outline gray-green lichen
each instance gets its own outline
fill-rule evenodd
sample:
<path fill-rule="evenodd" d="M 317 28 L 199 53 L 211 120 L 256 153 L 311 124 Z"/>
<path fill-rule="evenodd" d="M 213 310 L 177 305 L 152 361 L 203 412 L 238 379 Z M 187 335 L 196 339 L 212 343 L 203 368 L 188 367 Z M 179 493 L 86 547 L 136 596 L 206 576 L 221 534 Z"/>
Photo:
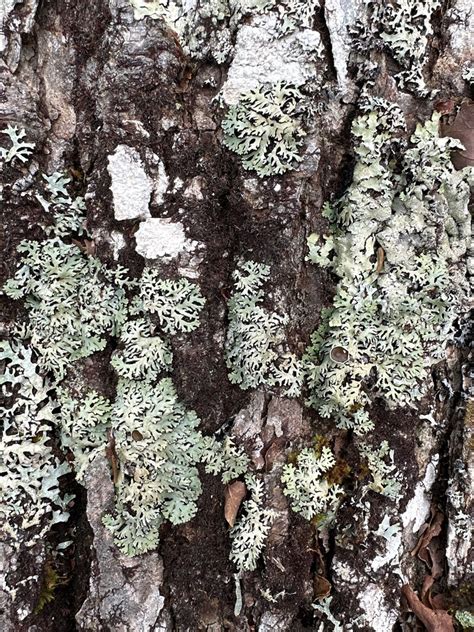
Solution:
<path fill-rule="evenodd" d="M 435 13 L 442 5 L 441 0 L 419 0 L 414 3 L 409 0 L 396 0 L 390 3 L 382 3 L 375 0 L 365 0 L 370 12 L 370 17 L 368 21 L 370 31 L 363 30 L 357 34 L 358 40 L 366 46 L 368 40 L 381 40 L 384 46 L 403 69 L 396 76 L 401 87 L 412 90 L 425 97 L 429 92 L 426 86 L 423 74 L 424 67 L 428 57 L 428 48 L 430 40 L 433 35 L 433 17 Z"/>
<path fill-rule="evenodd" d="M 316 10 L 319 6 L 319 0 L 246 0 L 208 0 L 202 3 L 190 3 L 185 0 L 130 0 L 135 19 L 140 20 L 147 17 L 157 20 L 162 20 L 176 33 L 185 53 L 196 59 L 204 59 L 211 55 L 218 64 L 224 63 L 233 52 L 235 34 L 240 24 L 245 18 L 274 11 L 277 17 L 277 33 L 280 38 L 297 29 L 311 28 Z"/>
<path fill-rule="evenodd" d="M 289 497 L 291 507 L 295 512 L 299 513 L 308 520 L 324 515 L 323 523 L 328 524 L 335 513 L 340 502 L 343 490 L 339 484 L 329 481 L 327 476 L 336 464 L 335 458 L 330 448 L 324 445 L 318 455 L 316 450 L 308 448 L 304 449 L 298 454 L 296 464 L 288 464 L 284 466 L 281 478 L 284 494 Z"/>
<path fill-rule="evenodd" d="M 185 279 L 162 279 L 155 270 L 146 267 L 140 279 L 130 280 L 127 269 L 111 269 L 78 245 L 69 243 L 72 237 L 86 234 L 83 198 L 72 199 L 68 192 L 69 179 L 58 172 L 46 177 L 46 188 L 31 198 L 40 203 L 45 215 L 44 231 L 53 236 L 41 242 L 25 241 L 17 247 L 22 257 L 15 275 L 3 288 L 11 299 L 23 299 L 28 311 L 28 321 L 14 332 L 23 341 L 1 344 L 0 359 L 4 371 L 0 379 L 2 390 L 13 402 L 10 408 L 3 409 L 1 482 L 4 489 L 6 529 L 13 539 L 18 539 L 21 530 L 37 527 L 33 537 L 42 537 L 53 523 L 67 519 L 66 503 L 59 491 L 58 478 L 70 470 L 69 464 L 60 464 L 48 444 L 50 430 L 57 427 L 62 448 L 71 451 L 77 480 L 84 483 L 89 466 L 97 454 L 108 455 L 116 488 L 115 510 L 103 519 L 121 550 L 128 555 L 137 555 L 157 547 L 160 527 L 165 519 L 177 525 L 193 518 L 202 488 L 196 464 L 203 463 L 207 472 L 220 473 L 226 483 L 248 470 L 248 457 L 227 437 L 222 442 L 199 432 L 200 419 L 179 400 L 171 378 L 164 375 L 171 371 L 173 356 L 168 337 L 193 332 L 199 325 L 205 300 L 198 286 Z M 81 378 L 81 369 L 69 372 L 74 362 L 104 349 L 111 336 L 119 343 L 109 362 L 119 377 L 115 396 L 112 400 L 97 392 L 89 390 Z M 51 384 L 40 373 L 50 373 L 54 379 Z"/>
<path fill-rule="evenodd" d="M 1 530 L 12 547 L 19 548 L 21 544 L 30 547 L 44 538 L 54 524 L 67 521 L 69 517 L 67 508 L 72 496 L 64 495 L 60 490 L 60 478 L 71 471 L 66 462 L 61 463 L 51 447 L 51 433 L 57 421 L 55 410 L 57 406 L 52 394 L 52 385 L 42 375 L 31 349 L 21 343 L 2 341 L 0 345 L 0 393 L 5 405 L 0 408 L 1 424 L 0 453 L 0 488 L 2 501 L 0 505 Z"/>
<path fill-rule="evenodd" d="M 140 313 L 147 312 L 156 316 L 164 333 L 175 334 L 179 332 L 190 333 L 199 326 L 199 315 L 205 304 L 205 300 L 200 291 L 199 286 L 190 282 L 185 277 L 178 280 L 166 279 L 161 279 L 157 270 L 146 268 L 141 277 L 139 284 L 139 294 L 134 299 L 131 306 L 131 313 Z"/>
<path fill-rule="evenodd" d="M 229 316 L 229 324 L 226 342 L 226 361 L 229 372 L 229 380 L 233 383 L 239 384 L 242 389 L 255 388 L 261 385 L 282 387 L 283 393 L 291 397 L 299 396 L 303 380 L 303 373 L 300 360 L 293 354 L 288 352 L 279 353 L 279 347 L 283 347 L 285 342 L 285 328 L 288 318 L 275 312 L 271 312 L 263 306 L 265 296 L 263 288 L 270 275 L 270 267 L 253 261 L 241 260 L 233 275 L 235 282 L 235 289 L 228 304 Z"/>
<path fill-rule="evenodd" d="M 332 308 L 323 312 L 323 322 L 313 336 L 305 357 L 310 391 L 309 402 L 325 417 L 333 417 L 340 428 L 353 428 L 360 435 L 374 427 L 366 407 L 375 395 L 382 398 L 389 407 L 412 405 L 422 397 L 431 366 L 442 359 L 454 320 L 467 306 L 466 266 L 464 256 L 470 245 L 471 221 L 468 206 L 472 173 L 468 168 L 457 172 L 450 161 L 450 152 L 458 142 L 438 135 L 438 116 L 417 127 L 408 144 L 399 169 L 393 162 L 393 148 L 399 144 L 404 118 L 395 106 L 379 100 L 367 103 L 364 113 L 355 120 L 352 129 L 356 144 L 356 162 L 352 183 L 343 198 L 334 206 L 326 205 L 324 213 L 332 223 L 332 233 L 321 242 L 318 236 L 311 237 L 309 258 L 333 271 L 340 278 Z"/>
<path fill-rule="evenodd" d="M 394 463 L 394 454 L 387 441 L 383 441 L 378 448 L 374 448 L 366 444 L 361 444 L 359 448 L 360 454 L 367 462 L 371 480 L 367 484 L 365 489 L 374 491 L 387 497 L 394 501 L 399 498 L 401 490 L 401 474 Z"/>
<path fill-rule="evenodd" d="M 230 558 L 236 565 L 239 571 L 252 571 L 256 569 L 257 562 L 264 548 L 274 517 L 274 511 L 265 507 L 264 482 L 256 476 L 248 474 L 245 479 L 247 488 L 251 495 L 243 504 L 242 515 L 236 524 L 231 530 L 230 535 L 232 543 L 231 547 Z"/>
<path fill-rule="evenodd" d="M 298 88 L 282 82 L 276 84 L 262 85 L 241 95 L 237 104 L 231 106 L 222 123 L 224 134 L 223 142 L 227 147 L 241 156 L 243 168 L 253 170 L 261 177 L 281 174 L 296 167 L 302 158 L 299 152 L 305 134 L 301 122 L 303 96 Z"/>
<path fill-rule="evenodd" d="M 136 555 L 155 548 L 158 544 L 160 526 L 165 519 L 174 524 L 187 523 L 197 512 L 196 502 L 201 493 L 201 485 L 196 464 L 202 459 L 203 437 L 197 429 L 200 422 L 194 411 L 188 411 L 179 400 L 170 377 L 162 379 L 155 384 L 148 380 L 140 381 L 121 378 L 117 386 L 117 396 L 112 408 L 112 428 L 119 465 L 119 475 L 116 484 L 115 513 L 104 517 L 104 524 L 112 531 L 117 546 L 128 555 Z"/>
<path fill-rule="evenodd" d="M 26 135 L 26 131 L 15 126 L 9 125 L 1 132 L 9 138 L 11 146 L 8 148 L 0 147 L 0 167 L 5 163 L 12 163 L 17 160 L 24 164 L 30 157 L 35 146 L 35 144 L 24 140 Z"/>
<path fill-rule="evenodd" d="M 103 265 L 98 258 L 85 256 L 78 246 L 66 243 L 56 236 L 43 242 L 25 241 L 18 246 L 22 259 L 15 276 L 5 284 L 3 289 L 6 295 L 15 300 L 24 299 L 29 313 L 29 320 L 19 331 L 22 338 L 29 339 L 29 343 L 39 355 L 39 364 L 44 370 L 53 371 L 57 379 L 64 377 L 69 363 L 106 348 L 106 335 L 117 335 L 127 315 L 126 282 L 123 269 L 112 270 Z"/>

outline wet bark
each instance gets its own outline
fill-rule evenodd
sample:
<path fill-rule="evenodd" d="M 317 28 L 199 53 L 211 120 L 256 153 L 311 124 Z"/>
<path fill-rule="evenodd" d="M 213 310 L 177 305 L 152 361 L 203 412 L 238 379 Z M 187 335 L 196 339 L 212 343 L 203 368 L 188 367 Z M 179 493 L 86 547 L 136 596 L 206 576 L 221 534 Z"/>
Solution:
<path fill-rule="evenodd" d="M 19 590 L 15 600 L 4 592 L 3 630 L 120 630 L 153 631 L 237 630 L 282 631 L 332 629 L 325 615 L 312 607 L 330 584 L 331 612 L 347 630 L 422 630 L 403 600 L 400 577 L 390 569 L 373 571 L 367 561 L 373 558 L 375 543 L 356 538 L 365 531 L 349 495 L 338 516 L 337 530 L 352 526 L 356 534 L 349 549 L 343 546 L 334 529 L 322 532 L 290 510 L 279 484 L 281 469 L 291 452 L 309 444 L 316 432 L 339 444 L 340 455 L 352 466 L 351 434 L 338 430 L 304 406 L 304 399 L 288 400 L 271 391 L 243 391 L 228 382 L 223 345 L 227 324 L 226 300 L 232 287 L 231 275 L 239 255 L 259 260 L 273 267 L 268 292 L 290 319 L 289 344 L 299 354 L 319 321 L 321 309 L 330 306 L 335 284 L 331 275 L 306 262 L 306 239 L 312 231 L 323 232 L 322 202 L 343 192 L 350 180 L 353 158 L 350 131 L 363 81 L 349 61 L 351 46 L 343 19 L 362 9 L 362 2 L 329 0 L 317 13 L 314 28 L 320 35 L 324 50 L 319 63 L 326 78 L 319 108 L 305 140 L 304 158 L 297 170 L 276 178 L 259 179 L 241 168 L 238 158 L 222 146 L 221 111 L 213 100 L 225 82 L 230 65 L 187 58 L 173 33 L 159 20 L 135 20 L 126 0 L 23 0 L 0 0 L 4 16 L 3 60 L 0 67 L 0 121 L 24 127 L 36 145 L 34 167 L 45 173 L 67 169 L 74 175 L 76 188 L 86 196 L 88 225 L 101 261 L 118 261 L 137 276 L 146 262 L 135 250 L 138 219 L 118 221 L 114 217 L 109 158 L 120 144 L 136 149 L 149 176 L 157 171 L 157 158 L 163 163 L 169 184 L 161 202 L 156 196 L 150 207 L 151 216 L 182 222 L 187 238 L 202 244 L 198 261 L 185 256 L 159 265 L 165 274 L 191 269 L 207 300 L 201 327 L 190 336 L 189 345 L 174 347 L 173 377 L 182 400 L 199 415 L 206 434 L 226 427 L 246 447 L 255 467 L 265 474 L 268 499 L 277 516 L 257 571 L 242 575 L 243 610 L 235 617 L 235 569 L 229 560 L 229 537 L 224 515 L 224 485 L 205 473 L 198 514 L 192 521 L 179 527 L 164 526 L 159 550 L 130 560 L 119 554 L 101 522 L 101 515 L 113 500 L 113 489 L 107 460 L 97 460 L 89 472 L 87 492 L 71 480 L 76 499 L 71 519 L 74 543 L 61 571 L 65 581 L 57 588 L 54 599 L 39 612 L 34 612 L 44 577 L 47 542 L 13 560 L 14 552 L 4 552 L 6 583 L 37 576 L 30 590 Z M 469 501 L 469 443 L 473 420 L 468 343 L 472 334 L 465 322 L 458 323 L 465 332 L 447 360 L 436 368 L 428 395 L 416 410 L 387 411 L 382 403 L 373 407 L 377 441 L 388 440 L 403 478 L 403 499 L 391 510 L 404 526 L 399 560 L 409 584 L 419 592 L 426 574 L 424 562 L 412 553 L 424 527 L 438 511 L 442 516 L 438 542 L 443 570 L 435 589 L 458 607 L 466 607 L 469 559 L 469 549 L 453 527 L 457 510 L 447 499 L 448 482 L 459 490 L 465 510 Z M 469 59 L 469 41 L 464 38 L 469 12 L 468 2 L 452 0 L 437 12 L 426 72 L 428 85 L 440 91 L 435 98 L 418 98 L 398 90 L 393 77 L 397 68 L 383 51 L 374 51 L 374 93 L 399 102 L 411 127 L 430 116 L 435 99 L 457 99 L 467 94 L 458 69 Z M 41 239 L 37 209 L 23 206 L 21 197 L 9 195 L 3 205 L 4 255 L 1 283 L 13 274 L 18 258 L 16 248 L 22 239 Z M 386 500 L 375 493 L 371 499 L 370 523 L 377 526 L 387 512 Z M 21 315 L 21 308 L 2 297 L 4 331 Z M 99 359 L 89 370 L 90 382 L 114 386 Z M 369 621 L 354 625 L 363 603 Z M 6 188 L 17 177 L 6 169 L 3 174 Z M 430 425 L 423 419 L 434 407 L 436 423 Z"/>

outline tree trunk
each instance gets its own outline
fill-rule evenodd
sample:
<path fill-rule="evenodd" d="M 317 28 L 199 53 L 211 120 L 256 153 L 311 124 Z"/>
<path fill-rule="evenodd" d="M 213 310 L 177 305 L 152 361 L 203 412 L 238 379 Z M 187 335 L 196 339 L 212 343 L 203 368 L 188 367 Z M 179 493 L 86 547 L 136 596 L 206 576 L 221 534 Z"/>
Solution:
<path fill-rule="evenodd" d="M 3 171 L 2 227 L 4 231 L 2 284 L 14 275 L 21 258 L 17 248 L 23 239 L 43 241 L 43 206 L 28 192 L 37 191 L 43 175 L 65 170 L 76 193 L 85 197 L 89 238 L 78 242 L 108 266 L 124 265 L 135 279 L 148 264 L 166 278 L 187 278 L 198 285 L 206 300 L 198 329 L 172 340 L 173 360 L 171 376 L 181 402 L 198 415 L 203 435 L 231 436 L 247 453 L 251 468 L 265 484 L 265 508 L 274 510 L 269 535 L 255 570 L 241 572 L 229 558 L 231 542 L 224 512 L 226 485 L 199 465 L 202 488 L 195 517 L 179 525 L 163 522 L 158 549 L 131 558 L 120 552 L 102 519 L 114 506 L 113 446 L 99 452 L 79 483 L 72 473 L 62 479 L 63 492 L 76 495 L 69 505 L 69 521 L 55 525 L 31 546 L 14 547 L 7 532 L 2 532 L 2 630 L 180 631 L 409 630 L 462 630 L 457 613 L 469 611 L 469 541 L 461 520 L 469 515 L 473 396 L 469 370 L 471 330 L 465 313 L 459 313 L 456 337 L 423 385 L 424 396 L 410 406 L 388 407 L 383 398 L 371 397 L 371 446 L 388 442 L 402 490 L 394 501 L 372 489 L 361 492 L 366 476 L 355 432 L 341 428 L 307 404 L 307 384 L 299 397 L 289 398 L 279 386 L 265 384 L 245 389 L 228 379 L 225 342 L 229 326 L 229 299 L 235 290 L 233 273 L 241 259 L 271 266 L 265 285 L 265 308 L 288 317 L 283 348 L 301 358 L 322 318 L 321 309 L 332 307 L 338 276 L 308 260 L 307 237 L 328 232 L 329 223 L 322 213 L 323 202 L 338 200 L 350 186 L 356 161 L 351 125 L 368 95 L 397 103 L 406 118 L 405 140 L 437 110 L 453 117 L 467 99 L 472 11 L 466 0 L 434 2 L 422 65 L 426 92 L 400 83 L 401 60 L 378 37 L 373 23 L 377 9 L 361 0 L 321 0 L 307 23 L 299 20 L 276 38 L 271 28 L 303 9 L 289 0 L 267 10 L 206 16 L 207 3 L 190 2 L 194 33 L 178 33 L 163 19 L 140 15 L 127 0 L 1 0 L 1 126 L 18 125 L 35 146 L 28 162 L 6 161 Z M 221 122 L 242 93 L 267 81 L 297 85 L 307 104 L 299 119 L 306 132 L 299 151 L 302 159 L 284 174 L 264 177 L 243 168 L 241 157 L 225 146 Z M 283 468 L 317 437 L 323 437 L 338 459 L 344 493 L 334 521 L 323 528 L 293 510 L 280 482 Z M 109 361 L 118 341 L 109 337 L 107 348 L 78 361 L 65 380 L 68 385 L 82 382 L 113 400 L 117 380 Z M 2 295 L 2 330 L 8 340 L 15 338 L 14 326 L 30 318 L 24 303 Z M 74 461 L 53 425 L 50 442 L 59 460 Z M 376 535 L 384 519 L 397 529 L 383 538 Z M 212 49 L 222 47 L 224 36 L 228 38 L 227 58 L 222 59 Z M 56 544 L 65 539 L 73 542 L 59 555 Z M 404 158 L 401 144 L 396 159 Z"/>

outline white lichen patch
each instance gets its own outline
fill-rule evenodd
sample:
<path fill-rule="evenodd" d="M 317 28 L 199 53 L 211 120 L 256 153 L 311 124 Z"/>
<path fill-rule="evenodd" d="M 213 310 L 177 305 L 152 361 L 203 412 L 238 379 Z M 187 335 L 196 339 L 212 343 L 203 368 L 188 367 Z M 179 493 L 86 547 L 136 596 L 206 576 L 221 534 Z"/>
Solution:
<path fill-rule="evenodd" d="M 166 172 L 165 165 L 159 156 L 151 151 L 147 150 L 146 154 L 147 162 L 150 167 L 151 174 L 153 182 L 153 190 L 152 201 L 158 206 L 163 204 L 165 195 L 168 189 L 169 183 L 169 178 Z"/>
<path fill-rule="evenodd" d="M 369 584 L 366 589 L 357 595 L 361 609 L 365 612 L 358 620 L 361 624 L 365 623 L 374 632 L 385 632 L 392 629 L 397 619 L 397 612 L 392 609 L 386 602 L 386 596 L 383 589 L 375 584 Z"/>
<path fill-rule="evenodd" d="M 384 552 L 374 558 L 370 563 L 373 571 L 377 571 L 385 566 L 394 567 L 398 569 L 400 563 L 399 554 L 402 543 L 402 534 L 401 525 L 398 523 L 391 524 L 391 518 L 386 514 L 374 535 L 385 541 L 381 548 Z"/>
<path fill-rule="evenodd" d="M 439 455 L 435 454 L 427 466 L 423 480 L 416 485 L 414 494 L 408 503 L 404 513 L 400 516 L 404 529 L 409 529 L 413 533 L 417 533 L 426 520 L 429 515 L 431 502 L 430 491 L 435 481 L 439 460 Z"/>
<path fill-rule="evenodd" d="M 108 169 L 111 179 L 111 190 L 113 195 L 114 213 L 115 219 L 120 221 L 125 220 L 150 217 L 149 205 L 153 189 L 153 182 L 146 172 L 141 158 L 137 150 L 126 145 L 118 145 L 114 153 L 108 156 Z"/>
<path fill-rule="evenodd" d="M 8 43 L 8 39 L 5 33 L 5 27 L 8 19 L 16 4 L 19 4 L 20 0 L 1 0 L 0 5 L 0 52 L 3 52 L 6 48 Z"/>
<path fill-rule="evenodd" d="M 203 200 L 204 198 L 202 190 L 204 184 L 204 180 L 199 175 L 189 181 L 183 194 L 184 197 L 188 199 Z"/>
<path fill-rule="evenodd" d="M 140 224 L 139 229 L 135 235 L 136 241 L 136 252 L 148 260 L 154 260 L 160 258 L 166 260 L 170 260 L 178 257 L 184 253 L 192 253 L 198 248 L 199 242 L 191 240 L 186 237 L 183 224 L 179 222 L 173 222 L 169 219 L 155 218 L 150 218 Z"/>
<path fill-rule="evenodd" d="M 273 83 L 283 81 L 290 83 L 295 86 L 302 86 L 309 78 L 314 77 L 317 71 L 317 61 L 321 47 L 321 39 L 319 33 L 310 29 L 304 29 L 293 32 L 283 38 L 278 38 L 278 21 L 274 14 L 254 17 L 249 23 L 241 27 L 237 36 L 234 59 L 229 69 L 227 80 L 222 89 L 222 95 L 225 102 L 230 105 L 237 104 L 241 93 L 256 88 L 263 82 Z"/>
<path fill-rule="evenodd" d="M 120 232 L 116 231 L 112 231 L 110 235 L 111 240 L 113 249 L 113 256 L 114 260 L 118 260 L 120 251 L 127 245 L 123 236 Z"/>

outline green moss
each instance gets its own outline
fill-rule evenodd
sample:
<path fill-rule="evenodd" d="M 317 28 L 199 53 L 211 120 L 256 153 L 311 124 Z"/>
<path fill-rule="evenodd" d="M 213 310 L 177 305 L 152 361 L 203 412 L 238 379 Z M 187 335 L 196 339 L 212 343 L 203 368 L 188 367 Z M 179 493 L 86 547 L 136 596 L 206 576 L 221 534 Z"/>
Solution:
<path fill-rule="evenodd" d="M 39 596 L 37 604 L 34 610 L 34 614 L 38 614 L 41 613 L 45 606 L 50 603 L 55 599 L 55 594 L 56 588 L 64 582 L 64 581 L 53 566 L 51 562 L 46 562 L 43 571 L 43 575 L 41 592 Z"/>

